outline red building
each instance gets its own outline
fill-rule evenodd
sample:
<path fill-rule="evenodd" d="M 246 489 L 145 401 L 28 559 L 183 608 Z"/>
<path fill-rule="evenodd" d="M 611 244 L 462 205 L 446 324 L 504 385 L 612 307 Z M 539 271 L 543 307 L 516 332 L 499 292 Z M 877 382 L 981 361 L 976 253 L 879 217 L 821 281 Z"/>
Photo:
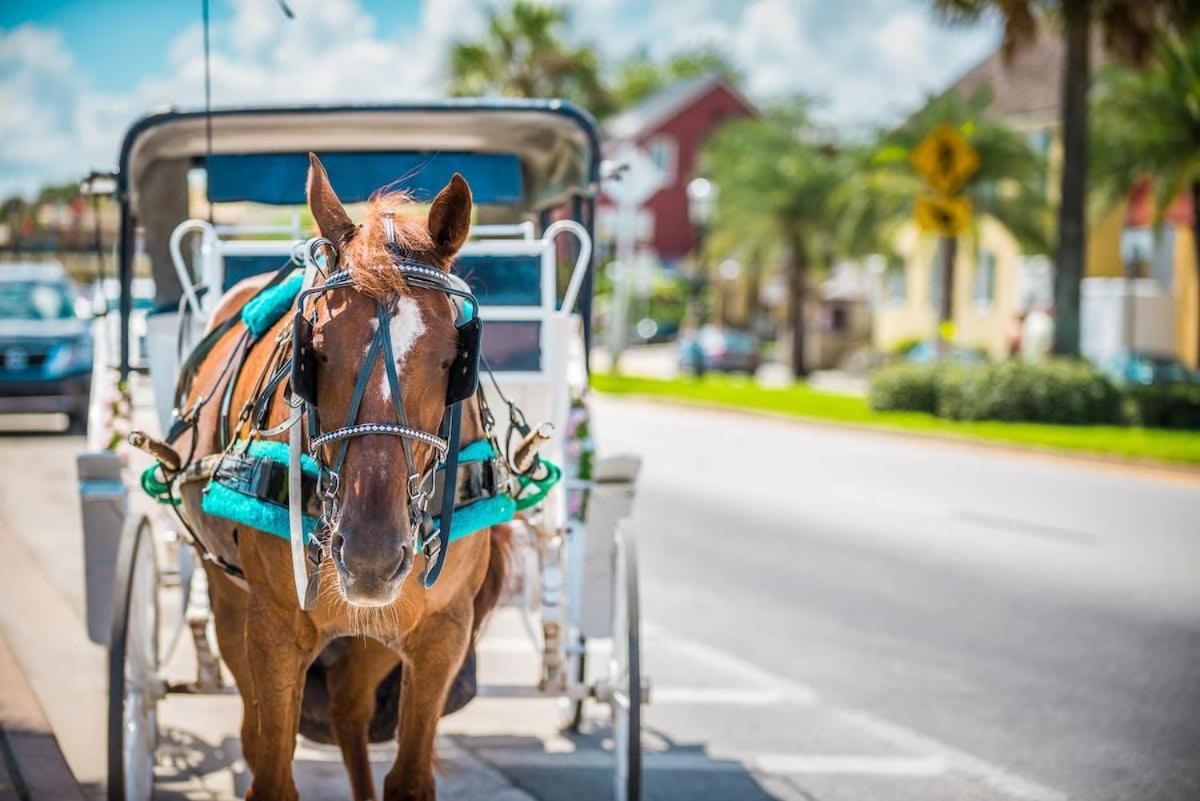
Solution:
<path fill-rule="evenodd" d="M 672 85 L 650 96 L 609 122 L 605 129 L 608 147 L 631 142 L 647 152 L 667 177 L 668 185 L 650 198 L 643 206 L 639 214 L 640 238 L 667 266 L 682 259 L 695 247 L 695 231 L 689 219 L 686 185 L 695 176 L 695 164 L 705 139 L 727 120 L 757 114 L 755 107 L 721 74 L 711 74 Z M 601 227 L 612 208 L 601 201 Z"/>

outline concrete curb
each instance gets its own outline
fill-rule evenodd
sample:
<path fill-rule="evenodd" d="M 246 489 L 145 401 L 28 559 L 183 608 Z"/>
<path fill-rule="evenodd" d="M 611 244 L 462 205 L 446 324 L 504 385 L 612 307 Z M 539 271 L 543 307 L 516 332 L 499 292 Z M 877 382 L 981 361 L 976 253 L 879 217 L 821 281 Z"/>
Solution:
<path fill-rule="evenodd" d="M 32 689 L 4 639 L 0 637 L 0 714 L 0 743 L 3 747 L 3 761 L 0 765 L 0 798 L 27 801 L 85 801 L 84 793 L 70 770 L 43 710 Z"/>

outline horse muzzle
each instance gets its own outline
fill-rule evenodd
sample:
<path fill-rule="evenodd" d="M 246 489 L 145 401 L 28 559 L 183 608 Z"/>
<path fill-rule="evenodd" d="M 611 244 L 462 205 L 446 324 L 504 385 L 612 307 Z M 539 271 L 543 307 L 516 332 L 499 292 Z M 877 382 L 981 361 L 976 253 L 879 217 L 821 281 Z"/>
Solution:
<path fill-rule="evenodd" d="M 381 543 L 379 538 L 338 532 L 333 534 L 330 543 L 330 554 L 338 575 L 344 597 L 353 605 L 368 607 L 386 605 L 394 601 L 404 580 L 411 571 L 414 563 L 414 551 L 406 535 L 387 538 L 388 543 Z"/>

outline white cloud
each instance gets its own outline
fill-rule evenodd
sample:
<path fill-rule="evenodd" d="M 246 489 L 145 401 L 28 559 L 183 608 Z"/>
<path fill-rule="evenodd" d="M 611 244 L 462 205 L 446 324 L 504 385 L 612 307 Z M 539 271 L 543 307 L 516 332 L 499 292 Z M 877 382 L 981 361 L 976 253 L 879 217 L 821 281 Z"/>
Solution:
<path fill-rule="evenodd" d="M 386 101 L 437 95 L 449 39 L 481 28 L 482 11 L 470 0 L 426 0 L 420 31 L 407 33 L 401 41 L 388 41 L 379 34 L 376 20 L 355 0 L 290 0 L 296 19 L 286 21 L 275 4 L 254 0 L 233 0 L 234 16 L 227 25 L 213 26 L 211 68 L 213 105 Z M 69 47 L 59 31 L 30 24 L 0 33 L 0 159 L 0 197 L 15 191 L 30 193 L 47 182 L 71 180 L 94 168 L 112 168 L 121 136 L 131 123 L 147 110 L 165 105 L 197 108 L 203 104 L 202 30 L 198 22 L 177 34 L 167 46 L 167 73 L 148 75 L 124 94 L 92 92 L 86 77 L 76 65 Z"/>
<path fill-rule="evenodd" d="M 83 87 L 61 34 L 31 25 L 23 25 L 5 33 L 0 30 L 0 98 L 0 175 L 14 174 L 24 189 L 37 180 L 37 166 L 54 162 L 75 145 L 71 133 L 73 118 Z"/>
<path fill-rule="evenodd" d="M 740 5 L 720 0 L 660 0 L 648 6 L 639 0 L 596 0 L 570 4 L 573 38 L 598 46 L 609 58 L 619 58 L 644 45 L 658 58 L 683 47 L 714 45 L 727 53 L 746 74 L 748 94 L 758 99 L 799 91 L 828 99 L 828 118 L 841 123 L 891 120 L 918 104 L 925 93 L 942 87 L 989 49 L 996 37 L 992 28 L 948 31 L 937 26 L 923 0 L 856 0 L 855 14 L 828 31 L 831 5 L 823 0 L 750 0 Z M 232 0 L 233 18 L 212 29 L 212 76 L 214 105 L 380 101 L 439 95 L 449 42 L 482 33 L 487 4 L 480 0 L 424 0 L 417 29 L 389 39 L 357 0 L 290 0 L 297 18 L 286 21 L 275 4 L 258 0 Z M 0 33 L 0 197 L 15 190 L 29 192 L 49 181 L 73 180 L 91 168 L 112 167 L 123 130 L 147 109 L 169 104 L 196 108 L 203 103 L 202 31 L 198 22 L 181 31 L 167 44 L 166 71 L 148 75 L 124 93 L 95 92 L 58 31 L 30 24 Z"/>

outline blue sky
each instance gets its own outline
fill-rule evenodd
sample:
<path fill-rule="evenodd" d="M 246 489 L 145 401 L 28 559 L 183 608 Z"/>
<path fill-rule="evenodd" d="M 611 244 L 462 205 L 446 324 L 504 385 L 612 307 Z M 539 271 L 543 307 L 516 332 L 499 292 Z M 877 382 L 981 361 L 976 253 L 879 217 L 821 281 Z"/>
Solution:
<path fill-rule="evenodd" d="M 745 72 L 748 95 L 757 100 L 798 92 L 825 98 L 824 113 L 830 122 L 844 126 L 885 123 L 907 112 L 987 54 L 999 39 L 993 21 L 971 28 L 947 28 L 932 17 L 928 0 L 663 0 L 568 0 L 571 40 L 596 45 L 611 62 L 644 48 L 656 55 L 695 45 L 717 45 Z M 146 110 L 159 105 L 198 106 L 203 102 L 199 0 L 42 0 L 19 2 L 0 0 L 0 127 L 0 195 L 32 191 L 46 181 L 69 180 L 92 168 L 111 167 L 122 131 Z M 274 0 L 212 0 L 214 104 L 390 100 L 438 95 L 444 82 L 445 56 L 451 41 L 479 34 L 491 3 L 486 0 L 288 0 L 298 18 L 288 22 Z"/>

